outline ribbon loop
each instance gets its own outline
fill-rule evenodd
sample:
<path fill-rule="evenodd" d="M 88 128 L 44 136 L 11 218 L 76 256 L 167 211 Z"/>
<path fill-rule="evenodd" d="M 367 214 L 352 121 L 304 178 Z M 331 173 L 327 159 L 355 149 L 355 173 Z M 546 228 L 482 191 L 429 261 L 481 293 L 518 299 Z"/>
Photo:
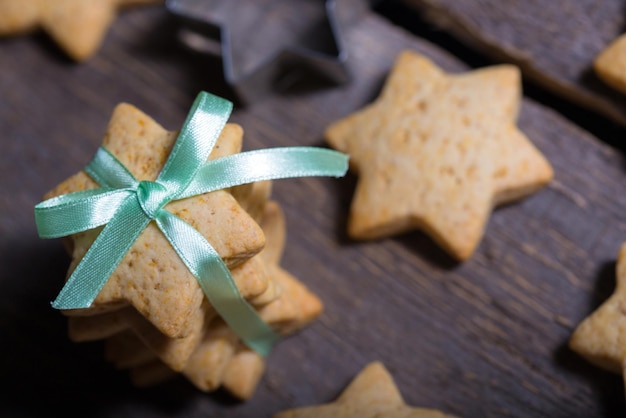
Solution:
<path fill-rule="evenodd" d="M 102 188 L 77 192 L 52 198 L 40 203 L 35 206 L 35 220 L 38 233 L 41 238 L 57 238 L 70 235 L 104 225 L 110 221 L 114 216 L 122 202 L 132 195 L 133 191 L 126 189 L 116 189 Z"/>
<path fill-rule="evenodd" d="M 232 103 L 220 97 L 201 92 L 195 100 L 179 134 L 172 150 L 157 180 L 173 192 L 182 192 L 193 179 L 197 171 L 208 158 L 213 147 L 225 125 L 232 110 Z"/>
<path fill-rule="evenodd" d="M 84 169 L 87 174 L 97 183 L 102 187 L 106 187 L 118 189 L 121 188 L 129 188 L 133 189 L 137 187 L 137 181 L 132 173 L 109 151 L 103 147 L 99 147 L 94 157 Z"/>

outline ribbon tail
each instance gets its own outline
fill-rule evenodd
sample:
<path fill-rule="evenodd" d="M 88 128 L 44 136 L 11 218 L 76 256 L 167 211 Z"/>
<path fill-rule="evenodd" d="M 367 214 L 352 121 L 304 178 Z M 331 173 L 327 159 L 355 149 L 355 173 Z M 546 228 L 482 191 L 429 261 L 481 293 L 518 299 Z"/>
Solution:
<path fill-rule="evenodd" d="M 121 188 L 128 188 L 126 187 L 136 188 L 137 181 L 132 173 L 105 147 L 100 146 L 92 160 L 85 168 L 85 172 L 102 187 Z"/>
<path fill-rule="evenodd" d="M 190 271 L 194 274 L 207 298 L 223 319 L 245 344 L 263 356 L 267 356 L 273 346 L 280 338 L 262 319 L 254 309 L 241 295 L 228 268 L 219 255 L 206 239 L 196 230 L 179 218 L 163 209 L 156 218 L 157 224 Z"/>
<path fill-rule="evenodd" d="M 315 147 L 280 147 L 276 148 L 252 151 L 236 154 L 206 162 L 197 173 L 193 180 L 178 198 L 182 198 L 258 181 L 289 178 L 317 176 L 340 177 L 346 174 L 348 167 L 348 155 L 336 151 Z"/>
<path fill-rule="evenodd" d="M 120 206 L 114 217 L 103 229 L 72 273 L 52 305 L 55 309 L 77 309 L 90 307 L 104 285 L 138 237 L 151 220 L 145 215 L 134 196 L 129 196 Z"/>

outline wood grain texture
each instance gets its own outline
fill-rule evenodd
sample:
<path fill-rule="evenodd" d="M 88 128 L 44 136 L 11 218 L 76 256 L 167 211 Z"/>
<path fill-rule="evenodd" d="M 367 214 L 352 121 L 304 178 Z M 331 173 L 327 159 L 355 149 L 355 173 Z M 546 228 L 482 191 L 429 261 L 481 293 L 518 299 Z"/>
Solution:
<path fill-rule="evenodd" d="M 499 61 L 514 63 L 522 69 L 526 76 L 554 92 L 587 108 L 595 111 L 621 124 L 626 124 L 626 96 L 603 83 L 592 70 L 592 62 L 600 52 L 626 30 L 626 4 L 620 0 L 588 0 L 551 2 L 515 0 L 511 1 L 483 0 L 456 1 L 452 0 L 400 0 L 420 10 L 426 19 L 457 37 L 461 41 L 478 49 Z"/>
<path fill-rule="evenodd" d="M 344 230 L 356 178 L 280 180 L 275 183 L 273 195 L 285 208 L 288 236 L 283 266 L 304 282 L 325 301 L 325 314 L 307 329 L 281 342 L 269 358 L 267 370 L 255 395 L 247 403 L 236 403 L 222 393 L 203 394 L 181 379 L 150 389 L 133 389 L 126 375 L 105 363 L 101 343 L 74 344 L 67 339 L 65 318 L 48 306 L 60 287 L 69 261 L 59 241 L 43 241 L 37 238 L 31 209 L 45 191 L 85 165 L 101 141 L 111 110 L 121 100 L 135 104 L 169 129 L 179 128 L 195 95 L 201 89 L 228 96 L 217 59 L 191 55 L 176 44 L 176 26 L 163 9 L 157 7 L 124 13 L 114 24 L 100 53 L 81 66 L 68 62 L 45 37 L 37 35 L 0 41 L 0 263 L 0 375 L 9 387 L 0 393 L 0 416 L 191 417 L 268 417 L 283 409 L 332 401 L 367 362 L 380 359 L 389 369 L 409 405 L 440 409 L 462 417 L 621 417 L 626 412 L 622 379 L 587 364 L 565 346 L 575 326 L 609 295 L 614 285 L 614 262 L 626 234 L 625 162 L 623 156 L 545 107 L 525 99 L 518 125 L 552 162 L 557 176 L 549 187 L 521 202 L 495 210 L 483 240 L 472 259 L 457 265 L 419 232 L 374 242 L 358 243 L 347 239 Z M 374 99 L 397 54 L 407 47 L 425 54 L 449 72 L 468 69 L 444 51 L 406 33 L 372 14 L 350 27 L 346 34 L 354 82 L 340 88 L 304 85 L 234 112 L 232 120 L 245 127 L 245 149 L 290 145 L 323 145 L 322 132 L 328 124 Z"/>

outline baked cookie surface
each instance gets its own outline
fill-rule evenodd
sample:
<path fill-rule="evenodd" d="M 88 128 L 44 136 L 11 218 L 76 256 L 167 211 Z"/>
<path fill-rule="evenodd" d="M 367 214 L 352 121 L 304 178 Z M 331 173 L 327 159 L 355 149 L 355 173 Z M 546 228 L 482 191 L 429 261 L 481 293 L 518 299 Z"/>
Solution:
<path fill-rule="evenodd" d="M 545 157 L 515 125 L 520 101 L 520 74 L 516 67 L 505 65 L 481 69 L 462 74 L 446 74 L 427 58 L 414 52 L 406 51 L 400 54 L 379 97 L 370 105 L 334 123 L 327 128 L 325 135 L 331 147 L 350 154 L 350 167 L 359 177 L 350 212 L 348 230 L 350 236 L 356 239 L 377 239 L 417 228 L 424 231 L 455 258 L 461 260 L 467 259 L 479 243 L 493 206 L 515 200 L 536 191 L 553 179 L 553 170 Z"/>

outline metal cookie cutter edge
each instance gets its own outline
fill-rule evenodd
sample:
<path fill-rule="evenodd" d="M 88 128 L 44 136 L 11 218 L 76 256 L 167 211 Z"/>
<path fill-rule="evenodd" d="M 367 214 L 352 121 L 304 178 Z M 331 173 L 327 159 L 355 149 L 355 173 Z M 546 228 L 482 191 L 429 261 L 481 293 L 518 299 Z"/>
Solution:
<path fill-rule="evenodd" d="M 284 76 L 292 72 L 284 69 L 292 70 L 299 67 L 307 68 L 324 77 L 334 84 L 339 85 L 346 83 L 351 79 L 348 63 L 348 54 L 345 48 L 336 11 L 336 0 L 324 0 L 324 14 L 331 35 L 332 43 L 327 49 L 335 53 L 325 53 L 318 50 L 300 46 L 287 47 L 276 53 L 270 55 L 256 68 L 249 72 L 238 76 L 233 58 L 233 52 L 229 32 L 226 24 L 220 24 L 206 20 L 191 13 L 186 9 L 184 0 L 166 0 L 166 8 L 180 20 L 183 28 L 193 33 L 210 39 L 219 42 L 225 81 L 233 88 L 239 100 L 245 105 L 253 102 L 268 94 L 286 81 Z"/>

